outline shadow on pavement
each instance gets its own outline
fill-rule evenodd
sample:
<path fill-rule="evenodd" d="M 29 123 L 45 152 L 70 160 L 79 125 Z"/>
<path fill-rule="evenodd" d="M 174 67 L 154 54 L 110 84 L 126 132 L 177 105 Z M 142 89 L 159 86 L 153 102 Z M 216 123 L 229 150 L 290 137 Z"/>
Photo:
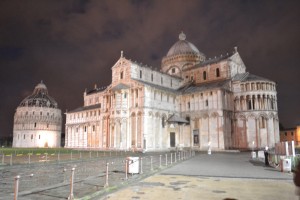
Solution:
<path fill-rule="evenodd" d="M 255 166 L 259 166 L 266 167 L 264 163 L 258 160 L 249 160 L 250 163 Z"/>

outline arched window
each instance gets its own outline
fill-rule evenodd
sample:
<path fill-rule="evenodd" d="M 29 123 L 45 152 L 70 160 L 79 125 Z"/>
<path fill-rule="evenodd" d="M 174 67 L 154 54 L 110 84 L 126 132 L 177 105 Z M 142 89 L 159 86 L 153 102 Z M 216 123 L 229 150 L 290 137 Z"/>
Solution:
<path fill-rule="evenodd" d="M 190 117 L 188 116 L 186 116 L 187 125 L 191 124 L 190 123 Z"/>
<path fill-rule="evenodd" d="M 248 110 L 251 110 L 252 108 L 251 100 L 249 98 L 248 103 Z"/>
<path fill-rule="evenodd" d="M 120 74 L 120 79 L 123 79 L 123 70 Z"/>
<path fill-rule="evenodd" d="M 140 70 L 140 78 L 142 78 L 142 70 Z"/>
<path fill-rule="evenodd" d="M 260 128 L 266 128 L 266 121 L 265 117 L 261 116 L 259 119 L 259 124 Z"/>
<path fill-rule="evenodd" d="M 203 74 L 203 80 L 206 80 L 207 76 L 206 71 L 204 71 Z"/>
<path fill-rule="evenodd" d="M 216 77 L 220 77 L 220 72 L 219 68 L 216 68 Z"/>

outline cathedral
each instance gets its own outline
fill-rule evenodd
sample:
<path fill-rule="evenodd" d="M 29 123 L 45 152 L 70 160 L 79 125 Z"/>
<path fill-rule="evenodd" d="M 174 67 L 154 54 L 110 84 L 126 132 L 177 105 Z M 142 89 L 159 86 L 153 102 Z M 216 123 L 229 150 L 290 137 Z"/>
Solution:
<path fill-rule="evenodd" d="M 249 73 L 236 47 L 229 53 L 213 58 L 208 58 L 193 44 L 187 41 L 185 33 L 181 33 L 177 42 L 173 45 L 162 59 L 161 68 L 157 70 L 151 67 L 134 62 L 124 56 L 122 51 L 120 57 L 112 67 L 112 83 L 106 87 L 95 87 L 84 92 L 84 106 L 66 112 L 65 148 L 82 148 L 110 150 L 126 150 L 149 151 L 174 150 L 186 148 L 191 148 L 197 150 L 206 150 L 210 148 L 214 150 L 239 149 L 258 149 L 267 146 L 271 148 L 279 141 L 279 129 L 276 86 L 276 82 Z"/>
<path fill-rule="evenodd" d="M 61 111 L 58 107 L 57 102 L 48 94 L 48 90 L 45 84 L 41 81 L 35 88 L 32 94 L 24 99 L 17 108 L 14 116 L 13 137 L 13 147 L 60 147 L 61 143 L 62 117 Z"/>

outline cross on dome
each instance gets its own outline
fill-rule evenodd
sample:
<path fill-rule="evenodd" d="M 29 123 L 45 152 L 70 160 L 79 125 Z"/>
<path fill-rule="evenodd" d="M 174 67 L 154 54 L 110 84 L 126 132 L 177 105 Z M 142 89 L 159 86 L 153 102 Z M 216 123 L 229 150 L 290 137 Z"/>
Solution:
<path fill-rule="evenodd" d="M 186 36 L 183 32 L 183 30 L 179 35 L 179 39 L 181 40 L 185 40 L 186 38 Z"/>

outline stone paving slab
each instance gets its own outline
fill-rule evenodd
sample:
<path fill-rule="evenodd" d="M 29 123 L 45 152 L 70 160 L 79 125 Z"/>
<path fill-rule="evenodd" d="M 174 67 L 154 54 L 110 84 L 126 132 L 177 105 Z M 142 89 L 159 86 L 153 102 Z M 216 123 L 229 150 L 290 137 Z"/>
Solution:
<path fill-rule="evenodd" d="M 98 200 L 125 200 L 132 199 L 155 200 L 170 200 L 168 199 L 177 200 L 191 200 L 195 199 L 216 200 L 224 200 L 227 198 L 243 200 L 295 200 L 299 198 L 295 194 L 295 187 L 292 181 L 284 180 L 272 180 L 235 178 L 200 177 L 194 176 L 172 175 L 166 175 L 158 174 L 153 176 L 149 177 L 142 181 L 117 192 L 103 196 L 98 198 Z"/>
<path fill-rule="evenodd" d="M 282 173 L 279 168 L 270 167 L 266 167 L 262 161 L 256 160 L 251 159 L 250 152 L 244 152 L 242 153 L 213 153 L 210 155 L 202 153 L 182 163 L 171 168 L 167 169 L 162 172 L 164 174 L 195 176 L 223 177 L 240 178 L 267 179 L 273 179 L 292 180 L 294 174 L 290 173 Z"/>

